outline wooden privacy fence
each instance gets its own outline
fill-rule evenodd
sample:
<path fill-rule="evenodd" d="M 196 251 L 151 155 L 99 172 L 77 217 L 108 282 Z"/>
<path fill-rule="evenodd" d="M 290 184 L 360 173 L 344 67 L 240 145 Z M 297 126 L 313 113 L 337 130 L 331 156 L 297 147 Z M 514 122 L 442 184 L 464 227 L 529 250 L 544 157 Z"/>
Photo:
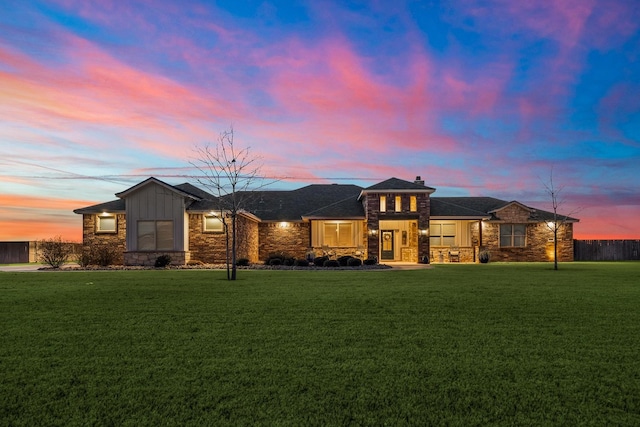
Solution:
<path fill-rule="evenodd" d="M 635 260 L 640 260 L 640 240 L 574 240 L 574 261 L 612 261 Z"/>
<path fill-rule="evenodd" d="M 13 241 L 11 242 L 0 242 L 0 264 L 23 263 L 35 262 L 35 242 L 22 241 L 20 242 Z"/>

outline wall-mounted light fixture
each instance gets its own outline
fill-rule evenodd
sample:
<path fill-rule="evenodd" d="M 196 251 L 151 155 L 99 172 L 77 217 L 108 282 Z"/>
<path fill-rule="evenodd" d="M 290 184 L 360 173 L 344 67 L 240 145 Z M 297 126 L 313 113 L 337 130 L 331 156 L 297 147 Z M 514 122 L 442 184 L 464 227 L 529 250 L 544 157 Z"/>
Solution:
<path fill-rule="evenodd" d="M 373 236 L 378 234 L 378 230 L 376 229 L 370 229 L 368 232 L 369 234 Z"/>
<path fill-rule="evenodd" d="M 282 221 L 284 222 L 279 222 L 278 225 L 279 228 L 286 228 L 290 227 L 290 223 L 288 222 L 286 222 Z"/>
<path fill-rule="evenodd" d="M 421 229 L 420 232 L 420 234 L 424 236 L 428 235 L 428 229 Z"/>

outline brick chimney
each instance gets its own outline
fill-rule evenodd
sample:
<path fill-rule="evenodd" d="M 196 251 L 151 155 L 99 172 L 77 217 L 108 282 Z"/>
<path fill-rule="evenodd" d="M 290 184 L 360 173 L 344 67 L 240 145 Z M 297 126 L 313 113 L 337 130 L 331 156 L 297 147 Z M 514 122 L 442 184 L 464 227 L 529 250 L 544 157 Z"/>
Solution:
<path fill-rule="evenodd" d="M 416 184 L 424 186 L 425 183 L 424 180 L 421 179 L 421 176 L 416 176 L 416 178 L 414 182 Z"/>

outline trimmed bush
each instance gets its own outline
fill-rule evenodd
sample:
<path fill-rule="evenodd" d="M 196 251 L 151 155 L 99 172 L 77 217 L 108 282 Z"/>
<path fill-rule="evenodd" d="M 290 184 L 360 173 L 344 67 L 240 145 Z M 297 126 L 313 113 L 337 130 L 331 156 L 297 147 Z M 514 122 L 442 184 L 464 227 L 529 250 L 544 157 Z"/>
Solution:
<path fill-rule="evenodd" d="M 353 259 L 353 257 L 349 255 L 344 255 L 346 256 L 340 256 L 337 260 L 340 266 L 347 266 L 350 259 Z"/>
<path fill-rule="evenodd" d="M 340 265 L 338 261 L 336 260 L 328 259 L 323 263 L 323 267 L 333 267 L 331 268 L 339 267 Z"/>
<path fill-rule="evenodd" d="M 293 266 L 296 260 L 292 257 L 285 257 L 283 261 L 283 265 L 288 266 Z"/>
<path fill-rule="evenodd" d="M 309 262 L 305 259 L 298 259 L 294 261 L 294 266 L 303 267 L 307 267 L 309 266 Z"/>
<path fill-rule="evenodd" d="M 314 265 L 319 266 L 323 266 L 325 261 L 329 260 L 328 259 L 328 257 L 322 256 L 320 257 L 316 257 L 313 261 Z"/>
<path fill-rule="evenodd" d="M 375 265 L 377 264 L 377 260 L 373 258 L 369 258 L 363 261 L 364 265 Z"/>
<path fill-rule="evenodd" d="M 358 258 L 352 257 L 348 260 L 347 264 L 348 266 L 353 267 L 358 267 L 362 265 L 362 260 Z"/>
<path fill-rule="evenodd" d="M 283 260 L 280 258 L 271 258 L 268 263 L 268 265 L 276 266 L 281 265 L 283 264 Z"/>
<path fill-rule="evenodd" d="M 58 268 L 65 263 L 70 257 L 72 253 L 72 246 L 66 241 L 62 240 L 62 237 L 58 236 L 53 238 L 39 241 L 37 246 L 40 253 L 40 257 L 41 261 L 54 268 Z"/>
<path fill-rule="evenodd" d="M 250 264 L 250 262 L 248 258 L 240 258 L 236 260 L 236 266 L 249 266 Z"/>
<path fill-rule="evenodd" d="M 165 254 L 166 255 L 162 255 L 158 256 L 155 262 L 155 267 L 158 268 L 163 268 L 167 266 L 171 263 L 171 258 L 170 256 Z"/>

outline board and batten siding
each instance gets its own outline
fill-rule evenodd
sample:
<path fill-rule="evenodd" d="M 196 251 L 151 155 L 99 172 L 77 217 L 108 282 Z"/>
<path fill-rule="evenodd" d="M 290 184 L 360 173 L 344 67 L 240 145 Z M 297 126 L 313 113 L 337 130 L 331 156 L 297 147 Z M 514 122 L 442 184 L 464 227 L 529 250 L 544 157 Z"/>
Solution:
<path fill-rule="evenodd" d="M 188 218 L 186 211 L 185 198 L 181 195 L 157 184 L 151 184 L 139 189 L 126 198 L 126 206 L 127 228 L 126 238 L 127 248 L 133 251 L 137 250 L 138 220 L 173 220 L 174 232 L 174 251 L 184 251 L 188 246 Z"/>

